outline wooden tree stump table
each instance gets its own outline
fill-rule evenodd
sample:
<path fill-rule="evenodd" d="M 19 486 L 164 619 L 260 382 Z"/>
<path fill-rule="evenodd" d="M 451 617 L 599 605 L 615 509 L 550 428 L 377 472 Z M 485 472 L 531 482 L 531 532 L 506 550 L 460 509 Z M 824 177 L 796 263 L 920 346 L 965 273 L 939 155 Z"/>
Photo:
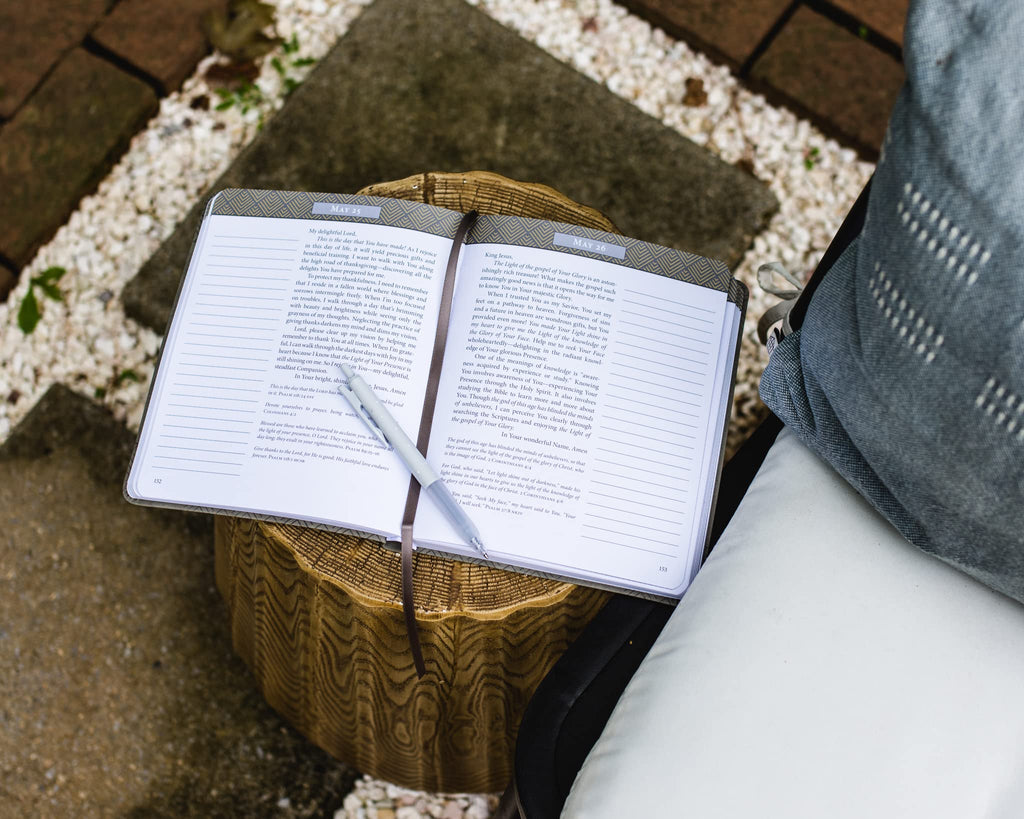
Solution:
<path fill-rule="evenodd" d="M 373 540 L 266 522 L 220 517 L 216 527 L 216 582 L 228 605 L 234 647 L 253 672 L 267 701 L 302 733 L 326 751 L 363 772 L 406 787 L 449 792 L 487 792 L 503 789 L 510 779 L 516 731 L 529 698 L 553 664 L 608 598 L 607 592 L 422 554 L 414 562 L 416 614 L 428 674 L 418 680 L 409 648 L 401 607 L 400 555 Z M 430 173 L 365 188 L 361 193 L 420 201 L 463 211 L 512 214 L 555 220 L 615 232 L 608 219 L 544 186 L 519 183 L 487 172 L 460 174 Z"/>

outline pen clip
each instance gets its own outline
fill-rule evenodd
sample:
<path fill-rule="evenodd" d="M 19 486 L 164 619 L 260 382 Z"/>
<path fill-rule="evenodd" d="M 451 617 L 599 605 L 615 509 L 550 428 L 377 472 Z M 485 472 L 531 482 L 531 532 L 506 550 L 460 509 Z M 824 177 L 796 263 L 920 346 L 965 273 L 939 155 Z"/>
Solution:
<path fill-rule="evenodd" d="M 391 449 L 391 445 L 382 431 L 369 414 L 356 394 L 345 384 L 338 384 L 337 388 L 339 393 L 347 400 L 355 412 L 357 416 L 361 418 L 370 430 L 386 448 Z"/>

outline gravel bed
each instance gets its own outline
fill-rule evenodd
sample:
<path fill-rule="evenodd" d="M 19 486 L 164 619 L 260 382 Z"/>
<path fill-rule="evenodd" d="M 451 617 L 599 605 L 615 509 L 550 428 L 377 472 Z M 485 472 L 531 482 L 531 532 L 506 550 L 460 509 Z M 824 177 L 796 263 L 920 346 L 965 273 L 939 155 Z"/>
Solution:
<path fill-rule="evenodd" d="M 162 100 L 159 112 L 133 141 L 126 155 L 23 272 L 19 284 L 0 308 L 0 442 L 52 383 L 60 382 L 108 406 L 133 429 L 137 428 L 160 337 L 125 317 L 119 296 L 124 286 L 175 227 L 196 200 L 255 135 L 261 121 L 284 103 L 281 79 L 267 60 L 257 81 L 268 101 L 243 115 L 237 107 L 216 111 L 217 96 L 202 77 L 214 57 L 205 59 L 181 90 Z M 727 71 L 607 0 L 466 0 L 729 163 L 739 163 L 771 187 L 782 205 L 766 231 L 758 237 L 736 271 L 752 293 L 737 383 L 733 446 L 762 415 L 756 387 L 766 359 L 754 331 L 758 316 L 775 301 L 756 287 L 756 266 L 775 259 L 801 274 L 813 268 L 874 168 L 785 109 L 774 108 L 741 86 Z M 480 817 L 493 808 L 494 798 L 462 796 L 438 797 L 406 791 L 364 778 L 336 817 Z M 370 0 L 275 0 L 280 35 L 298 40 L 300 57 L 321 58 Z M 59 283 L 64 301 L 41 300 L 44 317 L 28 337 L 18 328 L 17 313 L 30 279 L 52 265 L 68 270 Z"/>
<path fill-rule="evenodd" d="M 487 819 L 497 807 L 499 799 L 498 795 L 454 794 L 432 794 L 406 789 L 365 776 L 356 782 L 352 792 L 346 796 L 343 806 L 335 814 L 334 819 L 428 819 Z"/>

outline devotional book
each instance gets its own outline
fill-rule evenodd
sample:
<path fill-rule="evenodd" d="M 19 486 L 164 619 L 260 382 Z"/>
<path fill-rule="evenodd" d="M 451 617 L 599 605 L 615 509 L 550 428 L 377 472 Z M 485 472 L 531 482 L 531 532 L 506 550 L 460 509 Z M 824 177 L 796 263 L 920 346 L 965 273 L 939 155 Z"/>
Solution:
<path fill-rule="evenodd" d="M 610 233 L 536 219 L 481 215 L 460 244 L 451 315 L 426 456 L 479 529 L 493 565 L 658 598 L 679 598 L 697 570 L 709 535 L 747 294 L 722 262 Z M 381 445 L 338 392 L 342 362 L 355 367 L 414 441 L 420 423 L 443 278 L 463 214 L 421 203 L 356 195 L 232 189 L 215 194 L 207 205 L 161 349 L 124 492 L 131 502 L 274 520 L 398 540 L 410 473 L 394 452 Z M 420 499 L 413 535 L 416 548 L 472 561 L 481 559 L 428 497 Z"/>

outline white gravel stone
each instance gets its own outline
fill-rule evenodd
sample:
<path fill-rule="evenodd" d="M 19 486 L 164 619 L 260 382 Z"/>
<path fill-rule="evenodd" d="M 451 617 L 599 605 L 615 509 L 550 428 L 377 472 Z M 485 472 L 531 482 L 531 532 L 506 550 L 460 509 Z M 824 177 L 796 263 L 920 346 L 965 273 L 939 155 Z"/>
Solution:
<path fill-rule="evenodd" d="M 429 819 L 434 816 L 443 819 L 486 819 L 497 807 L 498 795 L 448 794 L 432 794 L 402 788 L 396 785 L 365 776 L 356 782 L 353 791 L 345 798 L 342 808 L 335 812 L 334 819 L 354 819 L 365 817 L 369 819 L 380 811 L 397 819 Z"/>
<path fill-rule="evenodd" d="M 180 90 L 162 101 L 159 111 L 94 194 L 84 199 L 65 225 L 24 270 L 18 285 L 0 309 L 0 442 L 53 382 L 60 382 L 108 406 L 118 418 L 137 428 L 161 338 L 125 317 L 120 298 L 123 287 L 186 214 L 189 208 L 257 133 L 260 121 L 282 105 L 280 78 L 267 62 L 257 81 L 270 100 L 263 111 L 214 110 L 217 98 L 201 76 L 216 57 L 207 57 Z M 770 106 L 763 98 L 743 88 L 729 72 L 608 0 L 466 0 L 729 163 L 743 161 L 778 197 L 781 207 L 734 272 L 747 284 L 751 294 L 736 393 L 732 447 L 761 415 L 757 386 L 766 357 L 755 336 L 757 317 L 775 301 L 756 287 L 755 270 L 762 263 L 778 259 L 800 274 L 812 271 L 873 168 L 790 112 Z M 371 0 L 271 0 L 277 9 L 278 31 L 286 39 L 297 36 L 301 56 L 322 57 Z M 496 797 L 444 797 L 410 792 L 368 778 L 360 781 L 335 816 L 344 819 L 368 816 L 370 807 L 395 809 L 398 796 L 425 800 L 425 815 L 483 817 L 496 805 Z M 40 299 L 44 316 L 33 334 L 24 337 L 17 325 L 17 312 L 32 277 L 51 266 L 65 267 L 62 302 Z M 708 101 L 694 108 L 683 104 L 687 78 L 702 79 Z M 193 109 L 189 103 L 204 94 L 214 103 L 208 111 Z"/>

